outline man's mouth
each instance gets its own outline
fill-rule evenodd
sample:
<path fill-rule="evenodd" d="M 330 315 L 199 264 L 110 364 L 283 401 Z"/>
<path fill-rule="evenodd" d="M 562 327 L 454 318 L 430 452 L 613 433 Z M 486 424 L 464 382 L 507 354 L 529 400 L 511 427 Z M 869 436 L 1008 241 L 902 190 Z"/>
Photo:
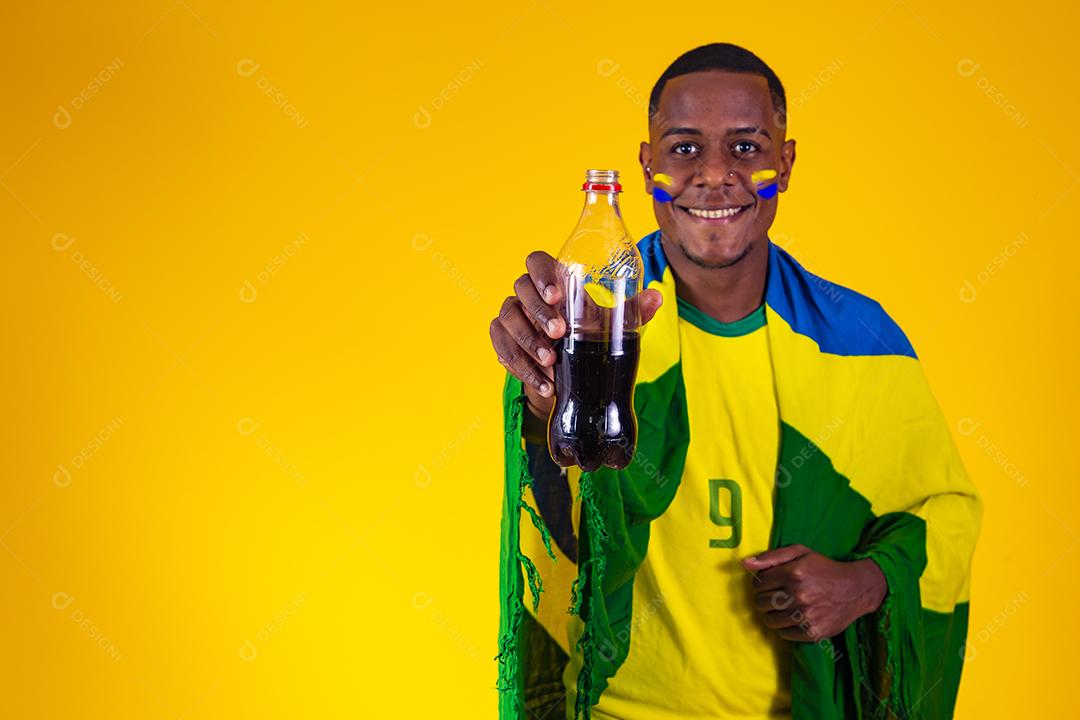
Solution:
<path fill-rule="evenodd" d="M 711 207 L 688 207 L 675 205 L 682 211 L 696 220 L 709 224 L 724 224 L 733 222 L 742 216 L 753 204 L 745 205 L 728 205 Z"/>

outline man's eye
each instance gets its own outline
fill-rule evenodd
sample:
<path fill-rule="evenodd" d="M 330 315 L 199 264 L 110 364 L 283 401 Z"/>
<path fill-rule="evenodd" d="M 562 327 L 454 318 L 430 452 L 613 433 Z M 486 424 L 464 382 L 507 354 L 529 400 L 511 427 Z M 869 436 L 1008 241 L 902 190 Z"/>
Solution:
<path fill-rule="evenodd" d="M 744 154 L 759 149 L 756 144 L 748 141 L 740 141 L 735 143 L 733 147 L 737 153 Z"/>
<path fill-rule="evenodd" d="M 688 142 L 681 142 L 683 143 L 678 143 L 672 147 L 672 151 L 677 154 L 689 154 L 697 150 L 696 144 Z"/>

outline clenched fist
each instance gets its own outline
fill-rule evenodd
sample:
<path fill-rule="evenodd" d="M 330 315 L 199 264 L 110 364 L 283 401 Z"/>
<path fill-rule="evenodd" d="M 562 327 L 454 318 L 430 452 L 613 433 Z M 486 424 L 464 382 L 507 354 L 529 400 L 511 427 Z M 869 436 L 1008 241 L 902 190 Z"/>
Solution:
<path fill-rule="evenodd" d="M 756 593 L 754 601 L 756 608 L 764 613 L 765 624 L 779 633 L 780 637 L 791 641 L 811 642 L 841 634 L 855 619 L 879 609 L 888 589 L 884 574 L 873 560 L 865 559 L 849 562 L 835 561 L 802 545 L 791 545 L 762 553 L 743 560 L 743 566 L 753 574 Z"/>

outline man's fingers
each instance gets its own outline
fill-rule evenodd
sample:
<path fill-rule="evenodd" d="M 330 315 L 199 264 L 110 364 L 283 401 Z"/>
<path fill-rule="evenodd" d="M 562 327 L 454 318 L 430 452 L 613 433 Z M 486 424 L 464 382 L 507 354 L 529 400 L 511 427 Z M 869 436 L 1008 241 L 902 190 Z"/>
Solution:
<path fill-rule="evenodd" d="M 800 626 L 781 629 L 778 634 L 782 639 L 797 642 L 816 642 L 815 637 L 806 629 Z"/>
<path fill-rule="evenodd" d="M 772 568 L 753 574 L 753 583 L 758 593 L 762 593 L 780 590 L 785 590 L 789 580 L 787 569 L 783 566 Z"/>
<path fill-rule="evenodd" d="M 525 314 L 517 298 L 511 296 L 505 300 L 500 311 L 499 320 L 506 331 L 515 342 L 527 351 L 534 361 L 543 367 L 548 367 L 555 364 L 555 352 L 549 340 L 545 337 L 539 334 L 535 326 Z"/>
<path fill-rule="evenodd" d="M 645 289 L 640 296 L 640 305 L 641 321 L 643 325 L 647 323 L 653 318 L 663 302 L 663 296 L 657 289 Z"/>
<path fill-rule="evenodd" d="M 809 548 L 802 545 L 790 545 L 761 553 L 744 559 L 742 562 L 745 568 L 754 572 L 758 572 L 787 563 L 812 552 Z"/>
<path fill-rule="evenodd" d="M 546 373 L 552 368 L 541 368 L 534 357 L 507 328 L 503 312 L 499 317 L 495 318 L 490 325 L 491 340 L 499 360 L 515 377 L 536 388 L 542 396 L 549 397 L 553 391 L 553 387 Z M 528 328 L 527 332 L 534 335 L 535 331 L 519 309 L 515 311 L 508 310 L 505 314 L 513 319 L 508 322 L 517 327 L 523 324 Z"/>
<path fill-rule="evenodd" d="M 797 610 L 778 610 L 765 613 L 764 622 L 766 626 L 777 631 L 782 639 L 799 642 L 815 642 L 821 638 L 821 634 L 815 627 L 810 624 L 804 614 Z"/>
<path fill-rule="evenodd" d="M 764 618 L 764 622 L 766 626 L 772 629 L 781 630 L 787 628 L 797 627 L 799 624 L 792 616 L 791 611 L 782 611 L 778 610 L 765 613 Z"/>
<path fill-rule="evenodd" d="M 566 329 L 566 325 L 558 310 L 543 300 L 537 290 L 531 275 L 525 273 L 515 282 L 514 289 L 520 303 L 531 322 L 541 329 L 552 339 L 556 339 L 562 336 Z M 544 361 L 540 364 L 554 364 L 554 354 L 552 354 L 549 362 Z"/>
<path fill-rule="evenodd" d="M 772 590 L 774 591 L 758 592 L 754 597 L 754 605 L 756 609 L 763 611 L 781 611 L 790 610 L 794 604 L 795 600 L 791 594 L 784 590 Z"/>
<path fill-rule="evenodd" d="M 556 261 L 551 255 L 543 251 L 533 251 L 526 259 L 526 267 L 530 278 L 533 283 L 538 294 L 547 304 L 552 304 L 562 299 L 562 293 L 556 280 Z"/>

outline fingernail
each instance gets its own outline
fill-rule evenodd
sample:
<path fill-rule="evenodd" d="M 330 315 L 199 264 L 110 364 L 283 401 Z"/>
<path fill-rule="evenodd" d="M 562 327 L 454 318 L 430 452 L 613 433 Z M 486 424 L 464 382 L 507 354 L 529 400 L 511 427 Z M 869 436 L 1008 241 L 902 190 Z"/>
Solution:
<path fill-rule="evenodd" d="M 544 288 L 543 293 L 545 300 L 551 301 L 554 296 L 555 291 L 553 285 L 549 285 Z"/>
<path fill-rule="evenodd" d="M 558 320 L 553 318 L 548 321 L 546 325 L 549 333 L 557 333 L 559 326 Z"/>
<path fill-rule="evenodd" d="M 546 348 L 540 347 L 537 351 L 538 356 L 541 361 L 542 362 L 546 363 L 552 355 L 551 351 Z"/>
<path fill-rule="evenodd" d="M 542 395 L 547 396 L 550 392 L 551 388 L 550 383 L 544 382 L 540 384 L 539 389 Z"/>

